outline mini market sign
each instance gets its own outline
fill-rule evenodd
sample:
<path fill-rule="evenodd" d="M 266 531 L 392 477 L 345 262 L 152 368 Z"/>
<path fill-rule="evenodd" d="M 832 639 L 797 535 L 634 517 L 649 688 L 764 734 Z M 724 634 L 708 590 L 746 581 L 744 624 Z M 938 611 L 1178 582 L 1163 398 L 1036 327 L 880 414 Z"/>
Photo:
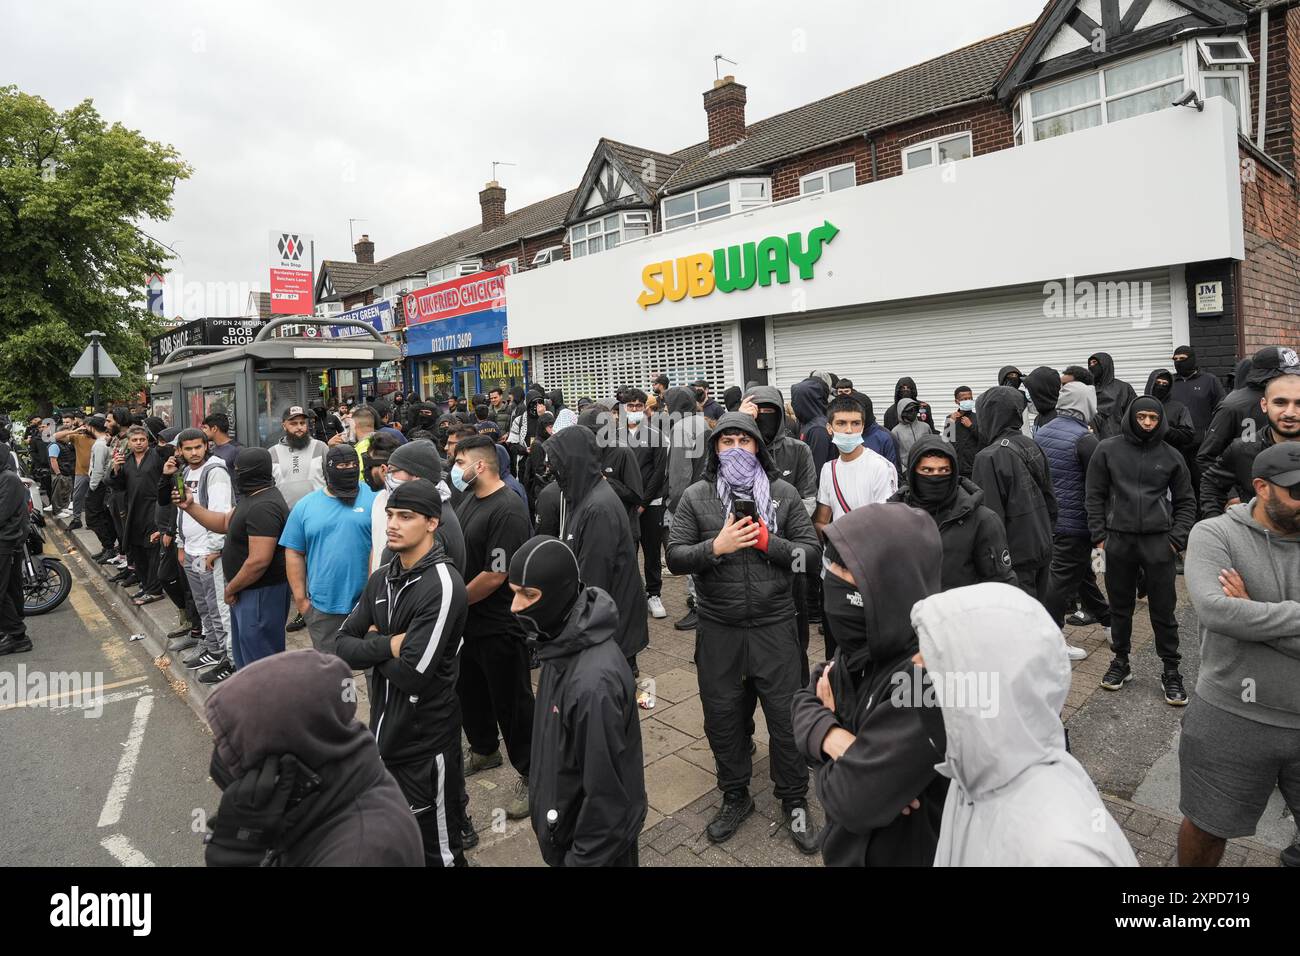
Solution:
<path fill-rule="evenodd" d="M 644 289 L 636 300 L 643 310 L 666 301 L 679 302 L 688 297 L 701 298 L 719 291 L 725 294 L 749 290 L 755 286 L 768 287 L 774 283 L 789 284 L 794 269 L 805 282 L 814 278 L 814 267 L 820 259 L 824 249 L 840 232 L 828 219 L 805 234 L 797 232 L 717 249 L 712 254 L 698 253 L 646 265 L 642 273 Z"/>

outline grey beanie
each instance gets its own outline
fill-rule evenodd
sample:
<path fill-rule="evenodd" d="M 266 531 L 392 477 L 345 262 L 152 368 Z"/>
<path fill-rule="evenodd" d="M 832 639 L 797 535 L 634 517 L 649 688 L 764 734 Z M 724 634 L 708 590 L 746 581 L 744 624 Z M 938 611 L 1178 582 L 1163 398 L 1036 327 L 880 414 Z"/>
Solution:
<path fill-rule="evenodd" d="M 442 478 L 442 460 L 433 442 L 424 439 L 407 442 L 391 452 L 388 461 L 390 469 L 399 469 L 437 484 Z"/>

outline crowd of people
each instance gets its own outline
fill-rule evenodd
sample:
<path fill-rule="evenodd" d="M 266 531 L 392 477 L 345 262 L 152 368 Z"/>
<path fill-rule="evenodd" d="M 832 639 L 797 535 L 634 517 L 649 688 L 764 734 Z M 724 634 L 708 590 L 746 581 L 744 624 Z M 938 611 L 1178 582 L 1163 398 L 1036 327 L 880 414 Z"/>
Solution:
<path fill-rule="evenodd" d="M 1068 744 L 1060 714 L 1081 648 L 1065 642 L 1065 626 L 1102 625 L 1113 657 L 1100 686 L 1116 693 L 1132 682 L 1133 615 L 1146 597 L 1164 702 L 1186 708 L 1180 746 L 1182 864 L 1216 865 L 1228 839 L 1253 834 L 1275 787 L 1300 810 L 1300 360 L 1289 347 L 1264 348 L 1238 367 L 1230 392 L 1182 346 L 1137 395 L 1104 352 L 1063 369 L 1003 367 L 994 382 L 954 387 L 950 414 L 921 398 L 913 377 L 901 377 L 883 419 L 850 379 L 817 370 L 790 391 L 752 382 L 714 397 L 707 381 L 674 386 L 667 376 L 568 406 L 560 389 L 495 387 L 466 401 L 401 395 L 360 406 L 288 406 L 272 448 L 241 447 L 223 413 L 185 429 L 124 407 L 67 416 L 47 443 L 35 421 L 27 436 L 48 499 L 71 476 L 60 517 L 90 529 L 136 605 L 170 599 L 179 616 L 168 647 L 215 692 L 207 705 L 216 743 L 212 775 L 224 791 L 207 850 L 210 865 L 361 863 L 461 866 L 477 838 L 465 778 L 509 761 L 518 779 L 504 812 L 529 821 L 550 865 L 634 865 L 646 811 L 637 656 L 649 644 L 648 618 L 665 619 L 664 572 L 684 577 L 687 598 L 675 628 L 693 632 L 700 701 L 722 801 L 705 832 L 714 844 L 729 841 L 753 811 L 754 716 L 763 707 L 772 787 L 793 846 L 832 865 L 1137 865 L 1132 849 Z M 1182 574 L 1202 639 L 1198 683 L 1189 693 L 1181 672 L 1177 577 Z M 359 671 L 370 692 L 370 735 L 361 734 L 347 688 Z M 314 650 L 285 655 L 286 632 L 305 629 Z M 811 628 L 824 635 L 824 659 L 809 659 Z M 821 824 L 808 808 L 810 778 L 826 815 Z M 1282 856 L 1300 866 L 1300 845 Z"/>

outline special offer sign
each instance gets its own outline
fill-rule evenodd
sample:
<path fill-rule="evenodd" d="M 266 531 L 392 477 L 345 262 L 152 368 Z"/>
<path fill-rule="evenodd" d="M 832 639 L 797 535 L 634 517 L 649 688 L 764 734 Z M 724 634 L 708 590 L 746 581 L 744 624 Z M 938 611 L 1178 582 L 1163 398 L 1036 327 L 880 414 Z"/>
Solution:
<path fill-rule="evenodd" d="M 511 273 L 507 265 L 499 269 L 450 280 L 412 293 L 404 299 L 407 327 L 483 311 L 505 309 L 505 277 Z"/>
<path fill-rule="evenodd" d="M 313 311 L 313 280 L 311 256 L 313 236 L 298 233 L 271 231 L 269 248 L 271 309 L 273 314 L 310 315 Z"/>

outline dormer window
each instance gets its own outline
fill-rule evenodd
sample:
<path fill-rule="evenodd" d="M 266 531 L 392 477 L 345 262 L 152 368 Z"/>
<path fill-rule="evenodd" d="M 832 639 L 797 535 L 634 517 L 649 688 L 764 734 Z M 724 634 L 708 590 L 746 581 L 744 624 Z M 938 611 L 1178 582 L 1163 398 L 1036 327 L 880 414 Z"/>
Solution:
<path fill-rule="evenodd" d="M 769 204 L 771 200 L 771 184 L 769 179 L 751 179 L 725 182 L 665 199 L 662 204 L 664 230 L 668 231 L 704 222 Z"/>

